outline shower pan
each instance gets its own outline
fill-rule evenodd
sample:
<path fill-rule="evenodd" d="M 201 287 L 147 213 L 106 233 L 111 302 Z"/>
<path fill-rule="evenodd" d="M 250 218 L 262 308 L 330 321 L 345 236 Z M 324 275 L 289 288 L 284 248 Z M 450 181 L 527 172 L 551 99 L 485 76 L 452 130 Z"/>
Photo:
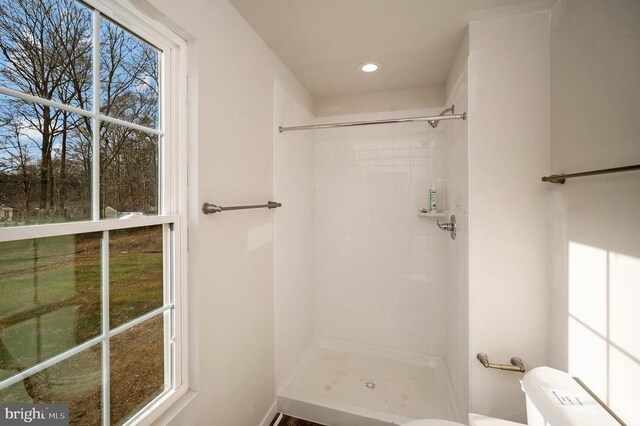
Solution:
<path fill-rule="evenodd" d="M 399 425 L 414 419 L 433 418 L 455 420 L 459 418 L 455 405 L 445 365 L 442 358 L 322 338 L 316 340 L 302 359 L 292 378 L 278 394 L 278 403 L 281 411 L 303 418 L 331 424 L 340 424 L 356 426 L 385 426 L 391 424 Z"/>

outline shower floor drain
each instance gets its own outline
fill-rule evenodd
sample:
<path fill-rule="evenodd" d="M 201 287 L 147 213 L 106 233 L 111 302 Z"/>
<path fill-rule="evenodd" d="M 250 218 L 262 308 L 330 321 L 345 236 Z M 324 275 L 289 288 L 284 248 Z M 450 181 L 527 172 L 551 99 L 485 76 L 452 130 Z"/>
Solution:
<path fill-rule="evenodd" d="M 366 388 L 372 390 L 376 388 L 376 383 L 372 381 L 366 381 L 364 385 Z"/>

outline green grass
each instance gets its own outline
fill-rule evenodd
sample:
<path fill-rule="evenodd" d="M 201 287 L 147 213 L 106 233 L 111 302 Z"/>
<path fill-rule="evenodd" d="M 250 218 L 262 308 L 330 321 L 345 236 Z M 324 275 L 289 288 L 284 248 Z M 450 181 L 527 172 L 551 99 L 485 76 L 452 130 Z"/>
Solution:
<path fill-rule="evenodd" d="M 75 242 L 73 236 L 56 237 L 40 239 L 35 242 L 30 240 L 0 243 L 0 320 L 22 311 L 35 308 L 40 305 L 60 302 L 75 296 L 86 302 L 99 303 L 100 273 L 99 234 L 89 234 Z"/>
<path fill-rule="evenodd" d="M 112 254 L 110 261 L 110 326 L 114 327 L 127 322 L 146 312 L 162 306 L 163 302 L 162 278 L 163 272 L 163 261 L 161 253 Z"/>

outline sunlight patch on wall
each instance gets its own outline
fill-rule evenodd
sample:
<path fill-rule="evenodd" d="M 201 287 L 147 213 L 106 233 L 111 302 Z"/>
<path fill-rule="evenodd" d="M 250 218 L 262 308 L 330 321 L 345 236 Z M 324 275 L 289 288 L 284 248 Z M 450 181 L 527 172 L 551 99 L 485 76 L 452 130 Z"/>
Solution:
<path fill-rule="evenodd" d="M 640 317 L 637 313 L 640 302 L 640 259 L 570 241 L 568 277 L 569 292 L 568 309 L 568 373 L 581 379 L 628 424 L 640 425 L 640 413 L 637 408 L 640 389 Z"/>
<path fill-rule="evenodd" d="M 609 400 L 608 404 L 612 410 L 622 418 L 629 425 L 640 425 L 639 397 L 640 393 L 640 364 L 637 359 L 633 359 L 614 347 L 610 345 L 609 363 L 610 367 L 609 376 Z"/>
<path fill-rule="evenodd" d="M 591 329 L 569 315 L 568 343 L 568 373 L 579 378 L 584 382 L 602 399 L 606 401 L 608 396 L 607 383 L 608 368 L 607 341 Z"/>
<path fill-rule="evenodd" d="M 569 293 L 569 314 L 601 335 L 607 335 L 607 254 L 605 250 L 573 242 L 569 242 L 569 277 L 568 281 Z"/>
<path fill-rule="evenodd" d="M 609 253 L 610 280 L 609 285 L 610 310 L 609 315 L 610 341 L 634 358 L 640 361 L 640 316 L 637 311 L 640 307 L 640 259 L 633 257 L 616 253 Z"/>

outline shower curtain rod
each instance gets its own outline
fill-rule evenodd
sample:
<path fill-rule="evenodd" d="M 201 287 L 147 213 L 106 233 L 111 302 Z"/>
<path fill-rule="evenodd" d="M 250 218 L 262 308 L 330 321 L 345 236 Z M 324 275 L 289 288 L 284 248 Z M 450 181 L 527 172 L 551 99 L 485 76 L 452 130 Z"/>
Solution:
<path fill-rule="evenodd" d="M 439 121 L 459 119 L 466 120 L 466 112 L 461 114 L 442 115 L 444 113 L 449 111 L 453 112 L 453 106 L 439 115 L 433 116 L 415 117 L 366 121 L 345 122 L 339 123 L 332 123 L 312 125 L 286 127 L 280 126 L 279 133 L 291 131 L 321 129 L 349 127 L 378 124 L 402 123 L 409 122 L 428 122 L 434 129 Z"/>

